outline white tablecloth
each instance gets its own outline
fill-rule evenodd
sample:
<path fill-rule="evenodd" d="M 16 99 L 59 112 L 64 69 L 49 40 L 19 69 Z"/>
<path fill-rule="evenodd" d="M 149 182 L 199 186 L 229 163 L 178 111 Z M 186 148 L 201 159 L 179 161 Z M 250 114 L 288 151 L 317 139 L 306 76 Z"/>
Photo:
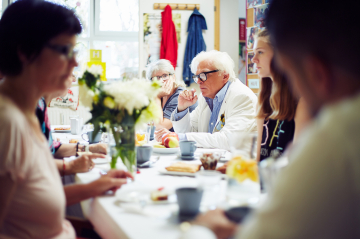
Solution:
<path fill-rule="evenodd" d="M 139 203 L 124 203 L 120 201 L 117 195 L 130 190 L 144 189 L 155 190 L 160 187 L 164 187 L 167 191 L 175 191 L 176 188 L 183 187 L 196 187 L 198 184 L 196 178 L 192 177 L 169 176 L 160 174 L 158 169 L 163 169 L 167 166 L 175 162 L 180 160 L 176 154 L 163 155 L 154 153 L 152 157 L 160 156 L 160 158 L 152 168 L 140 169 L 140 173 L 135 175 L 135 181 L 125 185 L 117 191 L 116 195 L 106 195 L 91 199 L 82 202 L 83 213 L 92 223 L 95 229 L 102 238 L 106 239 L 121 238 L 142 239 L 146 238 L 167 239 L 178 239 L 181 233 L 176 215 L 178 210 L 177 204 L 175 203 L 156 205 L 149 203 L 144 206 Z M 76 183 L 88 183 L 100 177 L 100 171 L 109 169 L 109 164 L 98 164 L 93 170 L 87 173 L 80 173 L 76 175 Z M 226 180 L 221 180 L 220 187 L 220 206 L 225 207 L 226 184 Z M 59 137 L 63 139 L 79 138 L 79 136 L 68 134 L 60 133 L 55 135 L 54 138 Z M 217 151 L 214 149 L 204 149 L 198 148 L 196 154 L 206 151 Z M 201 164 L 199 159 L 187 162 Z M 121 162 L 118 162 L 118 168 L 124 167 Z M 205 212 L 206 209 L 203 204 L 200 210 Z M 227 151 L 226 158 L 230 158 L 230 153 Z"/>

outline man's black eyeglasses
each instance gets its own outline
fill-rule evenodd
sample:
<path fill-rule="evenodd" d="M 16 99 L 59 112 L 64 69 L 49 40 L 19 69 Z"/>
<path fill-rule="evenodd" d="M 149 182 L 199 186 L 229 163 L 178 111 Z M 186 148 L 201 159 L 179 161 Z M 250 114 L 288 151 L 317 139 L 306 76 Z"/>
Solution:
<path fill-rule="evenodd" d="M 197 75 L 193 75 L 192 77 L 195 82 L 198 83 L 199 83 L 199 80 L 202 80 L 200 81 L 205 82 L 207 79 L 207 74 L 217 72 L 220 70 L 212 70 L 214 71 L 203 72 Z"/>
<path fill-rule="evenodd" d="M 72 44 L 64 45 L 50 44 L 48 44 L 45 46 L 59 53 L 64 55 L 69 60 L 76 56 L 77 52 L 74 48 Z"/>

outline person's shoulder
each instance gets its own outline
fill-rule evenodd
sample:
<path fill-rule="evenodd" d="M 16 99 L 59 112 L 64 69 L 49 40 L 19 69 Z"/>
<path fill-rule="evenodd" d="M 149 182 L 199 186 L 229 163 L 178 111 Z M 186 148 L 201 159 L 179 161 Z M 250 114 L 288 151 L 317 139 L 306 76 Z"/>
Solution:
<path fill-rule="evenodd" d="M 329 163 L 332 161 L 336 161 L 340 164 L 353 164 L 355 159 L 359 158 L 360 152 L 360 148 L 358 145 L 360 138 L 360 128 L 358 125 L 360 121 L 360 111 L 358 110 L 360 106 L 360 94 L 357 97 L 340 102 L 326 107 L 320 111 L 316 119 L 313 120 L 301 134 L 298 140 L 298 146 L 303 145 L 308 149 L 303 152 L 299 152 L 300 155 L 314 159 L 318 161 Z M 301 147 L 297 147 L 301 151 L 302 151 Z"/>
<path fill-rule="evenodd" d="M 252 101 L 257 101 L 257 98 L 254 92 L 247 86 L 243 84 L 240 80 L 236 79 L 229 83 L 231 83 L 228 90 L 229 92 L 229 97 L 236 98 L 248 98 Z"/>
<path fill-rule="evenodd" d="M 15 124 L 17 123 L 22 124 L 23 119 L 24 117 L 20 110 L 19 110 L 11 100 L 4 96 L 0 95 L 0 123 L 4 125 L 5 124 Z"/>

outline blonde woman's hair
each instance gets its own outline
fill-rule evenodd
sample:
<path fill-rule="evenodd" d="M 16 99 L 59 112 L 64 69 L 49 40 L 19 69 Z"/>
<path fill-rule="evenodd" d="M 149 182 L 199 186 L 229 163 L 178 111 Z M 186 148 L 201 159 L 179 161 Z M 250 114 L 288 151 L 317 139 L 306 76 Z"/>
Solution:
<path fill-rule="evenodd" d="M 260 90 L 258 96 L 258 104 L 259 104 L 257 116 L 258 118 L 286 120 L 291 120 L 294 118 L 298 101 L 298 100 L 294 95 L 291 90 L 287 80 L 284 74 L 277 69 L 273 58 L 271 61 L 270 67 L 272 78 L 266 77 L 262 77 L 260 85 Z M 259 40 L 259 38 L 273 47 L 270 40 L 270 34 L 266 29 L 261 31 L 255 36 L 255 40 Z"/>

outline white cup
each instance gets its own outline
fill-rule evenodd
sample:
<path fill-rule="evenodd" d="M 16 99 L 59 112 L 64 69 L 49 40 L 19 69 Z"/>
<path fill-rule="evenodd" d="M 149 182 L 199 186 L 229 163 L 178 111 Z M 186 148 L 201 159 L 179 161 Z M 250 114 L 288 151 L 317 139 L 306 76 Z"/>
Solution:
<path fill-rule="evenodd" d="M 76 135 L 80 133 L 80 122 L 78 118 L 72 118 L 70 119 L 71 129 L 71 134 Z"/>

